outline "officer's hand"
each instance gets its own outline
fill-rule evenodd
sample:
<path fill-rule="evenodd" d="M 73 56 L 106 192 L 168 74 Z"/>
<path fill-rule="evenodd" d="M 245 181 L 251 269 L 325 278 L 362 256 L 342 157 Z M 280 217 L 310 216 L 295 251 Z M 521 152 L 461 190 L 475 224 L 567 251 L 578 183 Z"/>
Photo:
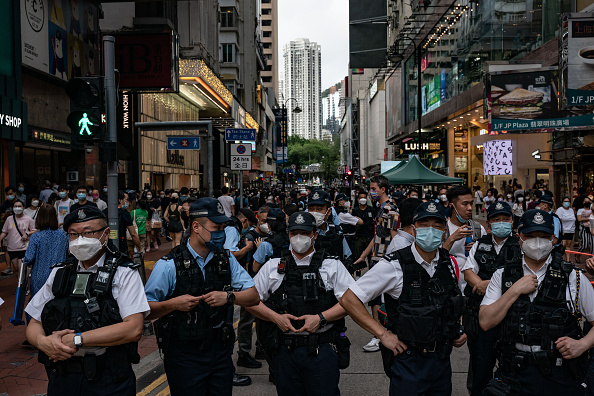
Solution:
<path fill-rule="evenodd" d="M 533 274 L 529 274 L 524 276 L 513 285 L 512 288 L 515 288 L 518 293 L 523 294 L 529 294 L 535 291 L 538 286 L 538 281 L 537 276 Z"/>
<path fill-rule="evenodd" d="M 594 257 L 593 257 L 586 259 L 586 265 L 585 267 L 589 274 L 594 274 Z"/>
<path fill-rule="evenodd" d="M 582 340 L 576 340 L 572 338 L 568 337 L 560 337 L 555 343 L 557 348 L 561 354 L 563 358 L 568 359 L 572 359 L 576 358 L 580 356 L 587 351 L 588 347 Z"/>
<path fill-rule="evenodd" d="M 201 297 L 197 297 L 186 294 L 186 295 L 179 296 L 170 300 L 173 305 L 174 310 L 179 311 L 184 311 L 186 312 L 191 310 L 199 304 Z"/>
<path fill-rule="evenodd" d="M 453 346 L 458 348 L 462 346 L 466 343 L 467 339 L 467 335 L 466 334 L 462 334 L 460 337 L 454 340 L 453 341 Z"/>
<path fill-rule="evenodd" d="M 280 330 L 284 333 L 290 331 L 297 333 L 298 331 L 292 326 L 291 321 L 292 320 L 297 320 L 297 317 L 294 316 L 290 314 L 279 314 L 274 317 L 274 322 Z"/>
<path fill-rule="evenodd" d="M 225 305 L 227 302 L 227 293 L 223 291 L 214 291 L 199 297 L 203 300 L 210 306 L 213 307 L 219 307 Z"/>
<path fill-rule="evenodd" d="M 39 349 L 46 353 L 51 360 L 55 362 L 71 358 L 73 354 L 77 351 L 77 349 L 66 345 L 62 342 L 62 337 L 67 334 L 73 334 L 74 330 L 65 329 L 65 330 L 57 331 L 50 335 L 42 338 L 39 343 Z"/>
<path fill-rule="evenodd" d="M 306 331 L 310 333 L 315 333 L 319 327 L 321 318 L 317 315 L 304 315 L 302 316 L 297 318 L 297 320 L 304 320 L 305 322 L 303 327 L 297 330 L 297 332 L 302 332 Z"/>
<path fill-rule="evenodd" d="M 472 292 L 478 295 L 483 296 L 486 294 L 486 291 L 489 284 L 489 280 L 485 280 L 476 284 L 473 288 Z"/>
<path fill-rule="evenodd" d="M 395 334 L 390 331 L 386 331 L 383 335 L 379 337 L 380 341 L 388 349 L 392 350 L 395 356 L 407 350 L 407 346 L 401 341 L 399 339 Z"/>
<path fill-rule="evenodd" d="M 256 248 L 259 248 L 260 244 L 264 241 L 263 240 L 262 238 L 256 238 L 254 242 L 255 242 L 256 246 Z"/>

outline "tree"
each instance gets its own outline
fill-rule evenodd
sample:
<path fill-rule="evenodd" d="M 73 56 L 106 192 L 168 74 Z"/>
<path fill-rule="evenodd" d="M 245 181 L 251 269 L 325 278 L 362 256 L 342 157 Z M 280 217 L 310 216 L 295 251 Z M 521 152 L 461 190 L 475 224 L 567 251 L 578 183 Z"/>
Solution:
<path fill-rule="evenodd" d="M 337 169 L 340 162 L 340 144 L 337 138 L 335 142 L 315 140 L 316 139 L 308 140 L 295 135 L 288 138 L 288 164 L 295 164 L 298 170 L 310 164 L 316 163 L 320 163 L 322 172 L 324 179 L 328 182 L 337 177 Z"/>

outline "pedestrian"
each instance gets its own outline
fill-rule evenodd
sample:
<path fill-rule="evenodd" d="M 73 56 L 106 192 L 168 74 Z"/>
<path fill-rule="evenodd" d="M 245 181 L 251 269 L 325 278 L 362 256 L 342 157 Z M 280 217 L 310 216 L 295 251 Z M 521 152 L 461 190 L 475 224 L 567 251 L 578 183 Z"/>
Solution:
<path fill-rule="evenodd" d="M 7 251 L 10 259 L 6 269 L 1 272 L 5 275 L 10 275 L 19 270 L 28 245 L 30 236 L 35 232 L 35 221 L 30 217 L 24 214 L 24 207 L 21 201 L 15 200 L 12 208 L 13 212 L 11 216 L 6 219 L 0 234 L 0 242 L 6 238 L 7 242 Z"/>
<path fill-rule="evenodd" d="M 60 185 L 58 194 L 59 200 L 53 205 L 57 213 L 58 224 L 60 228 L 63 228 L 64 218 L 70 213 L 71 205 L 73 204 L 73 200 L 68 197 L 69 189 L 67 185 Z"/>
<path fill-rule="evenodd" d="M 576 220 L 576 215 L 573 208 L 571 206 L 571 201 L 569 197 L 565 196 L 562 201 L 562 206 L 558 207 L 555 213 L 561 221 L 563 231 L 562 244 L 565 250 L 570 250 L 573 246 L 573 241 L 575 233 Z M 570 260 L 569 253 L 565 253 L 565 260 L 568 261 Z"/>
<path fill-rule="evenodd" d="M 357 258 L 361 256 L 373 238 L 374 234 L 374 211 L 372 206 L 368 205 L 367 192 L 364 190 L 359 190 L 357 194 L 357 203 L 353 208 L 352 215 L 360 218 L 363 220 L 363 224 L 356 227 L 355 232 L 355 241 L 353 245 L 353 257 Z M 361 271 L 355 271 L 355 279 L 361 276 Z M 360 264 L 366 267 L 367 265 L 367 261 L 365 260 Z"/>
<path fill-rule="evenodd" d="M 23 204 L 28 206 L 27 203 L 27 196 L 25 193 L 25 187 L 24 183 L 19 183 L 18 182 L 17 187 L 16 199 L 21 201 Z"/>
<path fill-rule="evenodd" d="M 364 224 L 364 220 L 350 213 L 351 202 L 344 193 L 336 193 L 333 209 L 336 213 L 345 238 L 351 251 L 354 249 L 355 237 L 357 226 L 360 226 Z"/>
<path fill-rule="evenodd" d="M 134 223 L 136 224 L 141 247 L 141 252 L 150 252 L 150 248 L 147 243 L 147 234 L 146 225 L 148 217 L 147 204 L 146 200 L 140 199 L 137 203 L 136 209 L 131 212 L 131 216 Z"/>
<path fill-rule="evenodd" d="M 516 202 L 512 205 L 513 221 L 513 229 L 516 230 L 519 222 L 519 220 L 525 211 L 527 210 L 526 205 L 526 201 L 523 194 L 519 194 L 516 198 Z"/>
<path fill-rule="evenodd" d="M 128 210 L 129 206 L 128 194 L 123 191 L 118 191 L 118 215 L 119 223 L 118 221 L 119 231 L 118 229 L 119 244 L 118 249 L 123 253 L 130 257 L 132 257 L 135 247 L 137 252 L 143 252 L 136 226 Z M 103 213 L 107 215 L 106 211 Z"/>
<path fill-rule="evenodd" d="M 487 211 L 490 204 L 492 204 L 496 200 L 494 196 L 493 195 L 491 190 L 488 190 L 487 192 L 487 196 L 486 196 L 483 198 L 484 210 Z"/>
<path fill-rule="evenodd" d="M 552 215 L 553 215 L 554 229 L 555 240 L 553 242 L 554 246 L 560 244 L 563 239 L 563 228 L 561 222 L 561 220 L 557 214 L 553 214 L 553 209 L 555 205 L 553 199 L 552 195 L 542 194 L 539 199 L 537 204 L 538 209 L 543 210 Z"/>
<path fill-rule="evenodd" d="M 15 202 L 17 201 L 15 192 L 15 188 L 11 186 L 8 186 L 4 189 L 5 193 L 5 200 L 0 206 L 0 221 L 4 223 L 6 219 L 12 215 L 12 209 Z"/>
<path fill-rule="evenodd" d="M 581 243 L 580 247 L 578 251 L 581 252 L 590 254 L 594 253 L 594 236 L 592 232 L 590 220 L 592 214 L 591 201 L 588 197 L 582 201 L 583 208 L 578 209 L 577 214 L 577 219 L 580 224 L 580 237 Z M 575 255 L 575 262 L 580 263 L 581 255 Z"/>
<path fill-rule="evenodd" d="M 163 216 L 167 223 L 167 229 L 172 240 L 172 248 L 178 246 L 181 242 L 182 235 L 184 231 L 184 227 L 181 221 L 181 214 L 179 201 L 179 197 L 178 193 L 174 192 L 171 195 L 171 201 L 164 213 L 164 216 Z"/>
<path fill-rule="evenodd" d="M 463 316 L 463 325 L 467 335 L 470 354 L 470 363 L 469 377 L 471 377 L 471 395 L 481 396 L 488 383 L 493 377 L 493 371 L 496 359 L 495 350 L 497 335 L 495 330 L 483 331 L 479 325 L 479 310 L 482 299 L 489 284 L 490 279 L 496 269 L 505 266 L 507 258 L 513 256 L 515 250 L 520 249 L 517 237 L 512 236 L 512 209 L 507 202 L 497 202 L 489 207 L 487 214 L 487 223 L 492 234 L 483 236 L 473 245 L 465 264 L 461 269 L 467 284 L 464 290 L 466 301 L 465 312 Z"/>
<path fill-rule="evenodd" d="M 51 188 L 51 184 L 48 180 L 44 180 L 42 184 L 41 189 L 39 196 L 42 203 L 47 203 L 50 195 L 54 192 Z"/>
<path fill-rule="evenodd" d="M 30 217 L 34 220 L 35 220 L 40 207 L 40 202 L 39 198 L 37 194 L 29 194 L 29 195 L 26 200 L 26 207 L 24 210 L 24 214 Z"/>
<path fill-rule="evenodd" d="M 532 199 L 528 204 L 526 209 L 529 210 L 536 209 L 538 206 L 538 202 L 540 198 L 542 195 L 542 191 L 538 190 L 535 190 L 533 194 Z"/>
<path fill-rule="evenodd" d="M 65 232 L 58 228 L 58 222 L 56 213 L 54 207 L 44 203 L 39 209 L 35 222 L 35 227 L 38 231 L 32 234 L 23 260 L 23 264 L 31 267 L 30 290 L 30 295 L 32 299 L 45 283 L 50 275 L 52 265 L 65 261 L 68 253 L 68 240 Z"/>
<path fill-rule="evenodd" d="M 344 344 L 350 344 L 345 334 L 344 317 L 346 313 L 338 301 L 353 281 L 343 263 L 335 256 L 329 256 L 324 249 L 314 249 L 316 236 L 316 220 L 311 213 L 297 212 L 289 218 L 288 227 L 291 249 L 283 251 L 280 258 L 269 259 L 254 278 L 261 301 L 259 306 L 246 308 L 260 319 L 258 337 L 271 361 L 274 374 L 274 380 L 278 394 L 287 396 L 326 395 L 339 396 L 340 392 L 338 387 L 340 375 L 339 369 L 349 365 L 344 356 Z M 312 195 L 316 194 L 318 190 L 313 190 Z"/>
<path fill-rule="evenodd" d="M 259 298 L 252 279 L 232 255 L 223 249 L 225 238 L 224 226 L 229 220 L 219 200 L 212 198 L 200 198 L 190 207 L 190 237 L 186 244 L 179 245 L 156 263 L 145 288 L 152 314 L 147 319 L 157 319 L 155 326 L 159 347 L 164 355 L 164 366 L 172 396 L 182 396 L 194 394 L 232 396 L 233 372 L 232 358 L 234 339 L 232 319 L 233 305 L 246 306 L 258 305 Z"/>
<path fill-rule="evenodd" d="M 136 381 L 132 365 L 140 360 L 137 350 L 137 344 L 142 335 L 143 321 L 149 310 L 140 275 L 132 262 L 108 241 L 110 232 L 105 215 L 96 206 L 86 206 L 66 216 L 63 229 L 68 233 L 70 258 L 53 268 L 46 282 L 29 303 L 24 311 L 32 317 L 26 332 L 28 341 L 39 350 L 39 359 L 45 366 L 49 381 L 47 392 L 48 396 L 69 395 L 91 396 L 108 395 L 134 395 L 136 391 Z"/>
<path fill-rule="evenodd" d="M 218 198 L 218 199 L 221 203 L 225 211 L 225 215 L 230 218 L 235 212 L 235 203 L 233 199 L 229 194 L 229 188 L 225 186 L 221 188 L 221 194 Z"/>
<path fill-rule="evenodd" d="M 158 246 L 160 245 L 160 241 L 158 237 L 158 233 L 160 232 L 161 224 L 160 219 L 161 203 L 159 198 L 155 197 L 152 190 L 150 190 L 143 195 L 147 203 L 147 209 L 148 213 L 146 229 L 147 233 L 147 247 L 158 251 Z"/>
<path fill-rule="evenodd" d="M 344 293 L 340 302 L 354 321 L 381 341 L 384 369 L 390 378 L 389 395 L 452 395 L 452 373 L 450 355 L 453 347 L 461 347 L 467 340 L 459 321 L 464 303 L 458 283 L 458 269 L 446 250 L 439 247 L 445 238 L 447 220 L 443 206 L 431 201 L 422 204 L 415 210 L 413 218 L 415 241 L 412 245 L 386 255 Z M 383 294 L 385 300 L 388 331 L 370 315 L 363 304 Z"/>
<path fill-rule="evenodd" d="M 496 373 L 496 379 L 491 382 L 486 391 L 508 388 L 510 393 L 531 396 L 584 395 L 585 390 L 582 384 L 585 378 L 588 359 L 586 351 L 593 345 L 594 333 L 590 331 L 582 337 L 581 319 L 582 315 L 589 323 L 594 323 L 594 289 L 590 287 L 588 279 L 578 270 L 564 264 L 562 254 L 558 249 L 554 249 L 555 229 L 552 215 L 542 210 L 527 210 L 522 217 L 518 228 L 521 251 L 493 274 L 481 304 L 479 319 L 481 328 L 486 331 L 498 327 L 498 354 L 499 368 Z"/>
<path fill-rule="evenodd" d="M 512 191 L 508 191 L 506 194 L 506 198 L 503 200 L 509 204 L 507 205 L 513 206 L 514 202 L 514 198 L 513 193 Z"/>
<path fill-rule="evenodd" d="M 97 207 L 97 204 L 88 200 L 87 188 L 83 186 L 79 186 L 76 190 L 76 197 L 78 201 L 71 206 L 70 211 L 72 213 L 76 212 L 81 208 L 87 206 Z M 48 194 L 48 198 L 49 200 L 49 196 Z"/>

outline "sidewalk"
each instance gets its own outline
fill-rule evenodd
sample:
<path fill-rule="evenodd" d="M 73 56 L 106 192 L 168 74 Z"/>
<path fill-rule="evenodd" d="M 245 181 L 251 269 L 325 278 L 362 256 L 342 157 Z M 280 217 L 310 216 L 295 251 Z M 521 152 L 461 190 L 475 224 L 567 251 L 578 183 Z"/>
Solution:
<path fill-rule="evenodd" d="M 5 302 L 0 308 L 0 322 L 2 326 L 0 333 L 1 340 L 0 347 L 0 396 L 8 395 L 15 396 L 44 395 L 47 389 L 47 377 L 44 366 L 37 361 L 37 350 L 30 346 L 23 346 L 22 343 L 25 339 L 26 326 L 14 326 L 9 323 L 9 319 L 13 314 L 18 274 L 9 276 L 0 276 L 0 296 Z M 134 367 L 146 367 L 149 360 L 153 359 L 155 355 L 149 356 L 157 350 L 155 336 L 141 338 L 139 345 L 139 353 L 142 359 L 140 364 Z M 170 250 L 171 243 L 162 238 L 162 244 L 157 251 L 153 250 L 145 255 L 145 265 L 148 278 L 155 262 Z M 0 270 L 4 268 L 4 264 L 0 264 Z"/>

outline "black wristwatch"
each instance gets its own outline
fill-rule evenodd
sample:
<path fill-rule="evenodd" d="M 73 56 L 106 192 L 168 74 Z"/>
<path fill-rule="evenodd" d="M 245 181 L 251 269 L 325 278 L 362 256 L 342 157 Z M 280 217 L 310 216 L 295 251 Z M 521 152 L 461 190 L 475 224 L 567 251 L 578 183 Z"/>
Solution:
<path fill-rule="evenodd" d="M 320 319 L 320 323 L 319 326 L 320 328 L 323 327 L 328 324 L 327 320 L 326 319 L 323 315 L 324 314 L 320 313 L 318 315 Z"/>
<path fill-rule="evenodd" d="M 236 297 L 233 291 L 227 291 L 227 303 L 230 304 L 234 304 L 235 300 L 235 296 Z"/>

